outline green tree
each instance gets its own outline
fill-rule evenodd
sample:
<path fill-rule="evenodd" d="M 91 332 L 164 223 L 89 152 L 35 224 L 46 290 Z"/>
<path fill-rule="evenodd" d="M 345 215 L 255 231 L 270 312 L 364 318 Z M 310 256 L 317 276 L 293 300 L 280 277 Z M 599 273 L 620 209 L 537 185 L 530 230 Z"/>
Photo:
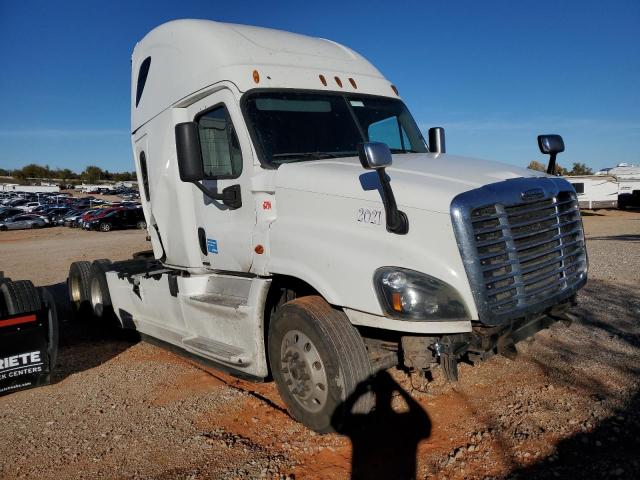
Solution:
<path fill-rule="evenodd" d="M 574 176 L 581 175 L 592 175 L 594 171 L 590 168 L 586 166 L 586 164 L 578 162 L 574 162 L 571 171 L 568 172 L 568 175 Z"/>
<path fill-rule="evenodd" d="M 527 168 L 533 170 L 539 171 L 546 172 L 547 168 L 547 166 L 537 161 L 533 160 L 529 164 Z"/>
<path fill-rule="evenodd" d="M 81 175 L 81 179 L 89 183 L 95 183 L 102 178 L 104 173 L 100 167 L 95 166 L 91 165 L 92 166 L 87 166 Z"/>
<path fill-rule="evenodd" d="M 58 172 L 57 177 L 57 178 L 61 178 L 64 181 L 71 179 L 77 178 L 77 174 L 69 169 L 63 169 Z"/>
<path fill-rule="evenodd" d="M 547 170 L 547 165 L 534 160 L 530 162 L 527 168 L 533 170 L 544 172 L 548 171 Z M 564 168 L 557 163 L 556 162 L 555 169 L 555 174 L 564 176 L 569 174 L 568 170 Z"/>

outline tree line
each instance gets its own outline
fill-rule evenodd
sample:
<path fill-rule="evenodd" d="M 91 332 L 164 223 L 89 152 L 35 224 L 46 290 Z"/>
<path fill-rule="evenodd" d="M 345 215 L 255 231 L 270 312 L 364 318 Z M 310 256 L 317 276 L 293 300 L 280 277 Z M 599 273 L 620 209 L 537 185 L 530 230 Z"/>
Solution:
<path fill-rule="evenodd" d="M 555 168 L 555 174 L 563 176 L 593 175 L 593 170 L 585 165 L 587 164 L 578 162 L 574 162 L 571 171 L 565 168 L 556 163 Z M 530 162 L 527 168 L 529 169 L 546 172 L 548 166 L 535 160 Z"/>
<path fill-rule="evenodd" d="M 70 169 L 52 169 L 47 165 L 43 166 L 35 164 L 29 164 L 20 169 L 9 170 L 0 168 L 0 176 L 9 177 L 24 181 L 28 179 L 57 180 L 64 182 L 78 180 L 89 183 L 95 183 L 99 181 L 132 181 L 136 180 L 136 172 L 112 172 L 93 165 L 87 166 L 82 172 L 78 173 Z"/>

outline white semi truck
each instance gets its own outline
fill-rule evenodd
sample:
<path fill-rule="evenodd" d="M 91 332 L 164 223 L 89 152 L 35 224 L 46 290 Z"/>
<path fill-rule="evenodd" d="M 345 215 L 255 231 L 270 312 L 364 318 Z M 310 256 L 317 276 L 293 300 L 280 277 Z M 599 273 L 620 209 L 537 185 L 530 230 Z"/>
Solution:
<path fill-rule="evenodd" d="M 76 262 L 70 267 L 69 284 L 72 300 L 79 306 L 88 302 L 98 317 L 112 311 L 122 325 L 251 379 L 273 379 L 292 416 L 319 433 L 337 428 L 347 399 L 360 414 L 373 407 L 370 395 L 353 402 L 355 387 L 378 370 L 396 365 L 423 373 L 441 365 L 447 378 L 456 379 L 458 361 L 476 361 L 494 353 L 515 355 L 514 344 L 559 320 L 569 320 L 577 291 L 587 282 L 587 260 L 581 220 L 574 189 L 563 179 L 499 163 L 445 154 L 443 129 L 430 129 L 428 145 L 396 89 L 374 66 L 353 50 L 331 41 L 269 29 L 199 20 L 178 20 L 156 27 L 137 44 L 132 55 L 131 124 L 134 159 L 153 253 L 122 262 Z M 553 156 L 564 148 L 558 136 L 542 136 L 541 149 Z"/>

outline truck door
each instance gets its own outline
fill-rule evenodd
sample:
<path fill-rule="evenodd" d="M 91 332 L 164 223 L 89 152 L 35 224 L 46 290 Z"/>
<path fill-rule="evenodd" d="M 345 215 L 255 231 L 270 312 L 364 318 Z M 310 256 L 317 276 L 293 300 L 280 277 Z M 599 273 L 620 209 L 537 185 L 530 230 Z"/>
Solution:
<path fill-rule="evenodd" d="M 189 117 L 198 123 L 200 140 L 205 176 L 203 183 L 209 190 L 220 192 L 226 187 L 239 184 L 241 189 L 242 207 L 235 209 L 229 208 L 220 201 L 211 199 L 198 189 L 193 187 L 196 221 L 199 243 L 195 248 L 200 249 L 204 266 L 214 270 L 241 272 L 249 272 L 252 257 L 251 234 L 256 222 L 255 206 L 252 200 L 250 181 L 253 167 L 251 144 L 242 117 L 237 99 L 229 89 L 222 89 L 188 107 Z"/>

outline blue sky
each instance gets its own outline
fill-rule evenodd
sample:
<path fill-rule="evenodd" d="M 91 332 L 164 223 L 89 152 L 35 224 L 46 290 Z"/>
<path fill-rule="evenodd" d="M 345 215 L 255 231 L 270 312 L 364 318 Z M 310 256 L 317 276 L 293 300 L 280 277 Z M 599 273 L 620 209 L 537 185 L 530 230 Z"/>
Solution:
<path fill-rule="evenodd" d="M 277 28 L 327 38 L 344 43 L 367 57 L 394 83 L 422 129 L 437 125 L 446 127 L 448 152 L 525 165 L 531 160 L 544 160 L 536 146 L 537 133 L 559 133 L 565 137 L 566 152 L 558 158 L 563 166 L 579 160 L 596 169 L 622 162 L 640 163 L 640 1 L 616 1 L 439 1 L 393 2 L 361 1 L 286 2 L 142 1 L 0 1 L 0 168 L 16 168 L 32 162 L 79 170 L 92 163 L 112 171 L 134 170 L 129 140 L 129 103 L 130 55 L 135 42 L 160 23 L 177 18 L 203 18 Z"/>

